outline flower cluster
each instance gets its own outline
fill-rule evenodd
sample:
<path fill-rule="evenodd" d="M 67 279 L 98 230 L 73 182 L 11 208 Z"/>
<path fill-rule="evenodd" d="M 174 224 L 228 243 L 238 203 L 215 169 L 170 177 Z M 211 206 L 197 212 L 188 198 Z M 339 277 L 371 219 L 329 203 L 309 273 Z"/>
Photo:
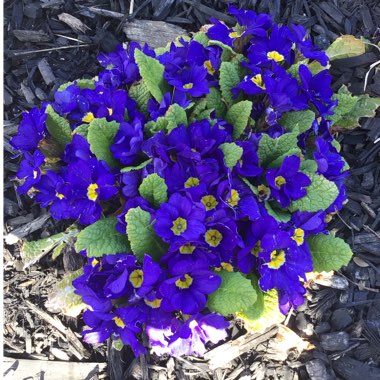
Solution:
<path fill-rule="evenodd" d="M 216 343 L 227 336 L 223 308 L 207 304 L 211 296 L 226 297 L 222 302 L 238 303 L 235 312 L 242 312 L 242 303 L 229 299 L 229 282 L 221 279 L 237 274 L 244 283 L 257 280 L 261 292 L 276 290 L 282 314 L 303 303 L 305 273 L 313 271 L 313 261 L 307 238 L 325 233 L 328 219 L 345 201 L 345 164 L 329 131 L 334 107 L 326 54 L 316 49 L 301 26 L 277 26 L 270 16 L 230 7 L 230 13 L 238 20 L 234 29 L 217 20 L 204 32 L 181 38 L 166 48 L 154 50 L 131 43 L 127 50 L 120 46 L 114 53 L 98 56 L 104 69 L 94 81 L 79 80 L 63 87 L 55 94 L 55 101 L 24 114 L 18 133 L 10 143 L 25 156 L 17 176 L 20 194 L 30 194 L 43 207 L 49 206 L 54 219 L 73 219 L 88 226 L 106 217 L 115 219 L 110 235 L 100 236 L 109 247 L 118 246 L 115 251 L 89 258 L 82 275 L 74 281 L 76 291 L 88 306 L 83 318 L 88 327 L 83 334 L 87 343 L 99 343 L 111 337 L 131 346 L 136 356 L 146 351 L 145 341 L 158 354 L 184 355 L 205 353 L 207 342 Z M 123 250 L 111 240 L 126 235 L 128 242 Z"/>

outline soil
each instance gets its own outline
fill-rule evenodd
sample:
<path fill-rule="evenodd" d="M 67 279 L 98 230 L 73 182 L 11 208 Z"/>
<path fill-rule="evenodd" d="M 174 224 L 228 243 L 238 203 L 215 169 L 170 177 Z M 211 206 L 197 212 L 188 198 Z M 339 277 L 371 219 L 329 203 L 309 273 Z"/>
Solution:
<path fill-rule="evenodd" d="M 276 327 L 252 339 L 239 324 L 233 323 L 228 341 L 223 345 L 225 359 L 219 367 L 211 369 L 208 361 L 197 358 L 159 358 L 153 355 L 134 359 L 132 353 L 125 348 L 120 352 L 104 345 L 90 347 L 78 339 L 83 323 L 80 318 L 67 317 L 47 311 L 45 304 L 56 283 L 67 273 L 74 271 L 82 264 L 80 257 L 68 250 L 54 260 L 49 254 L 24 271 L 20 255 L 22 240 L 36 240 L 65 230 L 69 224 L 55 221 L 29 198 L 17 195 L 13 178 L 20 161 L 8 142 L 16 132 L 21 113 L 51 98 L 60 84 L 79 78 L 92 78 L 99 69 L 95 56 L 101 51 L 112 51 L 118 43 L 128 41 L 123 29 L 135 20 L 157 20 L 176 25 L 188 32 L 198 30 L 211 16 L 230 22 L 226 11 L 228 0 L 135 0 L 130 14 L 130 2 L 119 0 L 86 0 L 82 1 L 46 0 L 4 1 L 4 60 L 4 210 L 5 234 L 13 233 L 17 237 L 4 245 L 4 354 L 8 359 L 4 374 L 7 379 L 25 379 L 22 370 L 26 358 L 32 375 L 36 364 L 44 366 L 46 374 L 46 363 L 76 365 L 76 374 L 82 373 L 79 368 L 86 365 L 86 379 L 247 379 L 380 379 L 380 345 L 380 116 L 360 119 L 361 128 L 336 135 L 342 146 L 342 154 L 351 166 L 350 176 L 347 180 L 348 202 L 330 223 L 329 228 L 349 243 L 355 255 L 351 263 L 333 276 L 322 275 L 310 282 L 305 304 L 287 317 L 286 324 L 289 329 Z M 304 24 L 318 46 L 325 48 L 342 33 L 365 37 L 376 45 L 380 39 L 380 3 L 376 0 L 245 0 L 229 2 L 260 12 L 271 13 L 277 22 Z M 354 94 L 363 93 L 366 74 L 370 70 L 365 93 L 380 97 L 380 71 L 369 67 L 380 59 L 380 50 L 370 46 L 368 53 L 358 57 L 335 61 L 331 69 L 334 91 L 345 83 Z M 238 343 L 242 352 L 231 362 L 227 348 Z M 295 338 L 285 349 L 279 342 L 284 334 L 287 339 Z M 62 371 L 45 379 L 64 379 L 68 376 Z M 210 346 L 211 358 L 221 354 Z"/>

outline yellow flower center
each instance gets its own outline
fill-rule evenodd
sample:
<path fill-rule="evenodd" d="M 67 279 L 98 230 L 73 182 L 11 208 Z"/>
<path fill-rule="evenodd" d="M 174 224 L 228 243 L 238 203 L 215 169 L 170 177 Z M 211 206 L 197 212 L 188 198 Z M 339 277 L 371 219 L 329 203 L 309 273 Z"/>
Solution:
<path fill-rule="evenodd" d="M 207 211 L 214 209 L 218 204 L 217 200 L 216 199 L 213 195 L 206 195 L 201 198 L 201 201 L 205 207 Z"/>
<path fill-rule="evenodd" d="M 213 247 L 217 247 L 220 243 L 223 237 L 221 233 L 218 230 L 214 229 L 209 229 L 205 234 L 205 239 L 208 244 Z"/>
<path fill-rule="evenodd" d="M 65 196 L 63 194 L 56 192 L 56 194 L 55 194 L 57 198 L 59 198 L 61 200 L 65 198 Z"/>
<path fill-rule="evenodd" d="M 277 188 L 279 188 L 283 185 L 286 184 L 286 181 L 284 177 L 282 176 L 277 176 L 275 179 L 275 184 Z"/>
<path fill-rule="evenodd" d="M 162 300 L 163 299 L 160 299 L 156 298 L 155 300 L 151 301 L 150 301 L 146 299 L 144 299 L 145 304 L 149 306 L 154 309 L 156 309 L 160 307 Z"/>
<path fill-rule="evenodd" d="M 302 228 L 299 228 L 295 229 L 292 239 L 296 242 L 298 246 L 302 245 L 304 242 L 304 230 L 300 229 Z"/>
<path fill-rule="evenodd" d="M 95 183 L 91 184 L 90 184 L 87 189 L 87 195 L 88 199 L 92 201 L 96 201 L 98 197 L 97 188 L 98 190 L 98 185 Z"/>
<path fill-rule="evenodd" d="M 255 76 L 251 78 L 251 81 L 257 86 L 263 89 L 265 89 L 265 85 L 263 81 L 262 75 L 260 74 L 259 74 L 255 75 Z"/>
<path fill-rule="evenodd" d="M 231 192 L 231 197 L 227 199 L 227 203 L 232 207 L 233 207 L 237 206 L 238 202 L 239 202 L 240 198 L 238 191 L 234 189 L 232 189 Z"/>
<path fill-rule="evenodd" d="M 233 272 L 233 267 L 230 263 L 224 262 L 222 262 L 221 265 L 221 267 L 225 270 L 229 272 Z"/>
<path fill-rule="evenodd" d="M 38 175 L 38 171 L 34 170 L 33 171 L 33 179 L 36 179 Z"/>
<path fill-rule="evenodd" d="M 188 84 L 184 84 L 183 87 L 185 89 L 192 89 L 193 87 L 193 83 L 186 83 Z"/>
<path fill-rule="evenodd" d="M 196 247 L 192 245 L 189 243 L 182 245 L 179 250 L 180 250 L 181 255 L 182 254 L 192 254 Z"/>
<path fill-rule="evenodd" d="M 95 119 L 94 114 L 92 112 L 88 112 L 82 119 L 83 122 L 85 122 L 89 123 Z"/>
<path fill-rule="evenodd" d="M 208 60 L 204 62 L 204 66 L 207 70 L 209 74 L 213 75 L 215 73 L 215 69 L 214 69 L 210 60 Z"/>
<path fill-rule="evenodd" d="M 116 317 L 113 318 L 113 321 L 114 319 L 116 325 L 121 328 L 124 328 L 125 326 L 125 325 L 121 318 L 116 316 Z"/>
<path fill-rule="evenodd" d="M 276 62 L 280 62 L 284 60 L 285 59 L 284 56 L 276 51 L 271 51 L 267 53 L 267 58 L 275 61 Z"/>
<path fill-rule="evenodd" d="M 235 31 L 230 33 L 229 32 L 229 37 L 232 38 L 237 38 L 241 36 L 241 34 Z"/>
<path fill-rule="evenodd" d="M 327 214 L 324 220 L 325 223 L 329 223 L 332 219 L 333 218 L 332 214 Z"/>
<path fill-rule="evenodd" d="M 182 289 L 186 289 L 190 287 L 193 281 L 192 277 L 187 274 L 185 274 L 182 278 L 178 279 L 175 283 L 178 288 Z"/>
<path fill-rule="evenodd" d="M 251 254 L 255 256 L 256 257 L 258 257 L 259 252 L 263 251 L 262 250 L 261 246 L 261 242 L 259 241 L 258 241 L 255 246 L 251 249 Z"/>
<path fill-rule="evenodd" d="M 177 219 L 173 221 L 173 224 L 171 229 L 173 233 L 177 236 L 181 235 L 181 233 L 185 232 L 187 228 L 187 221 L 184 219 L 180 217 L 177 218 Z"/>
<path fill-rule="evenodd" d="M 144 276 L 143 271 L 139 269 L 133 270 L 129 277 L 129 280 L 134 288 L 140 288 L 143 282 Z"/>
<path fill-rule="evenodd" d="M 200 182 L 198 178 L 194 177 L 190 177 L 184 184 L 185 188 L 190 188 L 198 186 Z"/>
<path fill-rule="evenodd" d="M 100 262 L 98 260 L 94 258 L 91 263 L 92 267 L 94 267 Z"/>
<path fill-rule="evenodd" d="M 110 116 L 112 116 L 113 112 L 113 109 L 111 108 L 107 108 L 109 115 Z"/>
<path fill-rule="evenodd" d="M 282 250 L 273 250 L 270 256 L 271 261 L 267 264 L 269 268 L 274 269 L 279 269 L 285 262 L 285 252 Z"/>

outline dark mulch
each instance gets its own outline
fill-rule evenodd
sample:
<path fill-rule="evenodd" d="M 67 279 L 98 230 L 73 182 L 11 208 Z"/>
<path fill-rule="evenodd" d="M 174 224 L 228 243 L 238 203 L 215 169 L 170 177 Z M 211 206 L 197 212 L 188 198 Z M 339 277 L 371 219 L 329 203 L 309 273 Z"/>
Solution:
<path fill-rule="evenodd" d="M 73 362 L 107 362 L 110 379 L 251 379 L 336 379 L 379 379 L 380 345 L 380 131 L 380 116 L 372 119 L 361 119 L 362 128 L 338 136 L 344 156 L 351 166 L 351 176 L 347 179 L 348 203 L 330 224 L 330 229 L 349 242 L 356 256 L 344 270 L 332 277 L 322 276 L 312 281 L 306 303 L 287 319 L 288 326 L 315 347 L 301 353 L 293 346 L 289 351 L 282 351 L 276 339 L 277 328 L 241 346 L 248 349 L 228 364 L 229 357 L 225 356 L 225 366 L 211 371 L 206 362 L 192 358 L 181 359 L 149 357 L 134 360 L 129 350 L 117 351 L 100 346 L 95 348 L 79 343 L 76 334 L 83 328 L 80 320 L 59 315 L 61 324 L 44 312 L 48 294 L 65 272 L 75 269 L 66 254 L 53 261 L 49 255 L 24 272 L 19 252 L 21 241 L 16 238 L 13 245 L 4 245 L 4 332 L 5 356 L 16 359 L 57 360 Z M 16 132 L 21 113 L 51 98 L 60 84 L 81 77 L 92 78 L 99 68 L 95 60 L 99 51 L 112 51 L 119 41 L 127 41 L 125 34 L 140 37 L 151 33 L 133 20 L 162 20 L 194 32 L 212 16 L 228 23 L 230 19 L 225 13 L 228 0 L 135 0 L 132 14 L 129 14 L 130 1 L 23 0 L 5 1 L 4 126 L 4 161 L 5 173 L 4 196 L 5 232 L 18 231 L 19 236 L 31 241 L 65 230 L 66 226 L 51 219 L 28 198 L 18 196 L 11 178 L 17 170 L 19 162 L 8 142 Z M 271 13 L 279 23 L 302 23 L 310 32 L 316 44 L 325 49 L 339 34 L 352 34 L 369 38 L 376 44 L 380 40 L 380 5 L 378 0 L 244 0 L 231 2 L 261 12 Z M 379 50 L 372 48 L 362 56 L 334 62 L 331 70 L 335 91 L 344 83 L 356 94 L 363 93 L 364 79 L 370 65 L 380 59 Z M 371 70 L 366 91 L 373 96 L 380 96 L 380 71 Z M 241 326 L 232 327 L 230 340 L 224 347 L 245 338 Z M 87 378 L 104 378 L 104 372 Z M 55 379 L 67 378 L 61 372 Z"/>

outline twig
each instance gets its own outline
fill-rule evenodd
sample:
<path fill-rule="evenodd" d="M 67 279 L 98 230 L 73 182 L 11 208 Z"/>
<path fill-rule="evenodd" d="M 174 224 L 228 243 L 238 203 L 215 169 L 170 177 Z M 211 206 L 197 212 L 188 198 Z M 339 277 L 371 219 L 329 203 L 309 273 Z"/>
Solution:
<path fill-rule="evenodd" d="M 341 276 L 347 279 L 348 281 L 362 289 L 373 292 L 378 293 L 379 291 L 379 289 L 375 289 L 364 286 L 360 285 L 362 284 L 357 283 L 350 279 L 340 272 L 338 272 Z"/>
<path fill-rule="evenodd" d="M 363 92 L 365 92 L 367 85 L 369 75 L 372 69 L 376 67 L 376 66 L 380 64 L 380 60 L 377 61 L 370 65 L 370 66 L 365 76 Z"/>
<path fill-rule="evenodd" d="M 20 51 L 13 51 L 9 50 L 7 53 L 11 56 L 16 57 L 25 55 L 34 54 L 45 52 L 68 49 L 75 48 L 80 48 L 93 46 L 90 44 L 81 44 L 79 45 L 74 45 L 58 47 L 43 49 L 38 50 Z"/>
<path fill-rule="evenodd" d="M 331 360 L 335 360 L 339 358 L 342 355 L 352 350 L 357 347 L 362 343 L 359 342 L 338 353 L 336 353 L 329 355 L 329 357 Z"/>
<path fill-rule="evenodd" d="M 131 0 L 130 2 L 129 15 L 132 15 L 133 14 L 134 4 L 134 0 Z"/>

